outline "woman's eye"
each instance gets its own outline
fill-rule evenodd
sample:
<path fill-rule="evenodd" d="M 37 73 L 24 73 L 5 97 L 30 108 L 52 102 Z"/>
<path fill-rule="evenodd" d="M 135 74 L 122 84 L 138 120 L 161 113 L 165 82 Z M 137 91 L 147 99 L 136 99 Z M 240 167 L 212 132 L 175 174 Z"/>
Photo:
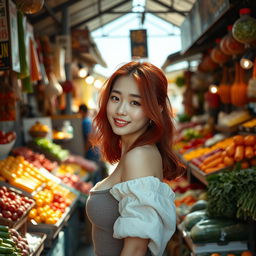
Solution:
<path fill-rule="evenodd" d="M 111 100 L 115 102 L 119 100 L 119 98 L 118 97 L 113 95 L 113 96 L 110 97 Z"/>
<path fill-rule="evenodd" d="M 132 101 L 131 104 L 137 106 L 141 106 L 140 102 L 136 101 Z"/>

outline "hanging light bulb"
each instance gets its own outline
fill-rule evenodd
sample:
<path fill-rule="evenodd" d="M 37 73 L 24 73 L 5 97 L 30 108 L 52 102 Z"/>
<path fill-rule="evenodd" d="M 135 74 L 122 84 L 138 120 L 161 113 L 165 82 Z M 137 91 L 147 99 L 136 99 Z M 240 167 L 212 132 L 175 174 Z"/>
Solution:
<path fill-rule="evenodd" d="M 248 48 L 245 53 L 242 57 L 240 61 L 240 64 L 243 69 L 249 69 L 253 67 L 253 63 L 256 56 L 256 52 L 252 48 Z"/>
<path fill-rule="evenodd" d="M 218 92 L 218 87 L 217 86 L 213 84 L 213 86 L 212 84 L 209 88 L 209 91 L 214 94 Z"/>
<path fill-rule="evenodd" d="M 90 85 L 93 84 L 94 80 L 95 80 L 93 76 L 90 75 L 85 78 L 86 83 Z"/>

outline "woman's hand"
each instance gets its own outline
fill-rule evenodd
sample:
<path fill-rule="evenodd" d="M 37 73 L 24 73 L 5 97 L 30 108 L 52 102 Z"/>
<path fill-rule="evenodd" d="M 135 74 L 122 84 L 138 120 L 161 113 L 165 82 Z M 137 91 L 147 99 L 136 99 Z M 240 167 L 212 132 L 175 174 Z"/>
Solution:
<path fill-rule="evenodd" d="M 146 254 L 149 241 L 148 239 L 144 239 L 136 237 L 128 237 L 124 239 L 124 246 L 123 248 L 120 256 L 143 256 Z"/>

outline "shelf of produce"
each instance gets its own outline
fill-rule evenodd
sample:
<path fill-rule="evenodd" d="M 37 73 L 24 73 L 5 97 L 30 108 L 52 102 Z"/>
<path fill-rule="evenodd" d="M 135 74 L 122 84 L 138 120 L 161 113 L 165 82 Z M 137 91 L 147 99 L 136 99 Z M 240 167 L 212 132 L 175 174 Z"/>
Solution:
<path fill-rule="evenodd" d="M 45 242 L 45 246 L 46 248 L 50 248 L 52 245 L 52 241 L 56 238 L 58 234 L 66 224 L 68 221 L 70 217 L 76 206 L 76 204 L 78 200 L 78 196 L 76 196 L 72 203 L 66 210 L 63 214 L 62 216 L 56 224 L 47 224 L 41 223 L 37 224 L 37 223 L 28 222 L 28 231 L 38 233 L 38 232 L 43 233 L 47 235 Z"/>
<path fill-rule="evenodd" d="M 27 147 L 28 147 L 34 151 L 40 153 L 44 154 L 46 158 L 50 160 L 50 161 L 54 161 L 58 163 L 59 164 L 60 164 L 65 161 L 68 157 L 68 155 L 65 159 L 61 159 L 61 160 L 53 155 L 53 154 L 50 153 L 46 150 L 41 147 L 39 147 L 34 141 L 30 141 L 27 143 Z"/>
<path fill-rule="evenodd" d="M 29 244 L 30 250 L 32 245 L 33 246 L 30 242 L 28 238 L 32 238 L 31 237 L 35 239 L 35 238 L 39 240 L 40 238 L 40 241 L 39 242 L 35 244 L 34 248 L 33 248 L 31 253 L 30 256 L 40 256 L 42 252 L 44 249 L 44 243 L 46 239 L 47 235 L 43 233 L 27 233 L 26 236 L 27 240 Z"/>
<path fill-rule="evenodd" d="M 181 226 L 183 225 L 178 225 L 178 229 L 180 232 L 188 247 L 192 253 L 193 256 L 202 253 L 206 253 L 217 252 L 215 253 L 222 252 L 230 252 L 230 250 L 235 251 L 243 251 L 248 250 L 248 248 L 247 241 L 237 241 L 229 242 L 224 244 L 216 243 L 205 243 L 197 244 L 193 243 L 193 242 L 189 235 L 189 232 L 184 231 L 182 227 Z"/>
<path fill-rule="evenodd" d="M 21 217 L 16 221 L 12 221 L 7 219 L 3 217 L 0 217 L 0 225 L 4 225 L 17 230 L 23 235 L 25 235 L 27 231 L 27 222 L 29 211 L 35 206 L 35 202 L 34 202 L 30 204 L 29 208 L 27 208 Z M 7 187 L 8 189 L 9 190 L 23 197 L 27 197 L 31 199 L 32 199 L 32 196 L 28 193 L 12 186 L 6 182 L 0 181 L 0 187 Z"/>
<path fill-rule="evenodd" d="M 199 180 L 204 184 L 207 185 L 208 183 L 206 179 L 206 177 L 207 175 L 197 167 L 191 163 L 189 163 L 189 170 L 192 174 L 195 177 Z"/>
<path fill-rule="evenodd" d="M 238 131 L 238 127 L 239 127 L 238 125 L 229 127 L 227 126 L 215 125 L 215 129 L 220 132 L 225 133 L 234 133 Z"/>

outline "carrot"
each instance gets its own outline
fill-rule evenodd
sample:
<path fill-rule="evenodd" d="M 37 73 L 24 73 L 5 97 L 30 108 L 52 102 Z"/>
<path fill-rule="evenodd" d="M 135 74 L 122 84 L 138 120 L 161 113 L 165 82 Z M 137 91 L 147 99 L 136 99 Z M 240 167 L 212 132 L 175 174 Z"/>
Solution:
<path fill-rule="evenodd" d="M 253 166 L 251 167 L 256 166 L 256 159 L 255 158 L 250 160 L 250 165 Z"/>
<path fill-rule="evenodd" d="M 249 163 L 247 161 L 243 161 L 242 163 L 241 161 L 241 168 L 244 169 L 245 169 L 249 167 Z"/>
<path fill-rule="evenodd" d="M 255 136 L 253 135 L 248 135 L 244 137 L 244 142 L 246 146 L 251 146 L 255 145 L 256 139 L 255 141 Z"/>
<path fill-rule="evenodd" d="M 207 173 L 211 173 L 219 170 L 221 169 L 217 166 L 218 167 L 214 167 L 205 169 L 205 171 L 203 172 Z"/>
<path fill-rule="evenodd" d="M 217 152 L 216 154 L 212 155 L 205 159 L 202 163 L 204 165 L 206 165 L 211 162 L 217 159 L 221 156 L 222 152 Z"/>
<path fill-rule="evenodd" d="M 226 156 L 225 158 L 224 156 L 224 164 L 226 164 L 226 166 L 230 166 L 234 164 L 234 162 L 233 158 L 229 157 L 230 156 Z"/>
<path fill-rule="evenodd" d="M 254 152 L 252 146 L 246 146 L 245 149 L 245 157 L 249 159 L 253 157 L 254 156 Z"/>
<path fill-rule="evenodd" d="M 236 145 L 234 158 L 236 162 L 237 162 L 241 161 L 244 157 L 244 146 L 240 145 L 238 145 L 237 147 Z"/>
<path fill-rule="evenodd" d="M 205 166 L 206 169 L 210 168 L 215 167 L 221 163 L 223 162 L 223 158 L 224 157 L 220 156 L 219 157 L 206 165 Z"/>
<path fill-rule="evenodd" d="M 228 155 L 227 154 L 226 151 L 223 151 L 221 155 L 224 157 Z"/>
<path fill-rule="evenodd" d="M 237 145 L 243 145 L 244 143 L 244 137 L 241 135 L 237 135 L 233 137 L 233 142 Z"/>
<path fill-rule="evenodd" d="M 235 152 L 235 144 L 233 143 L 231 143 L 226 149 L 225 151 L 229 157 L 230 157 L 234 156 Z"/>

